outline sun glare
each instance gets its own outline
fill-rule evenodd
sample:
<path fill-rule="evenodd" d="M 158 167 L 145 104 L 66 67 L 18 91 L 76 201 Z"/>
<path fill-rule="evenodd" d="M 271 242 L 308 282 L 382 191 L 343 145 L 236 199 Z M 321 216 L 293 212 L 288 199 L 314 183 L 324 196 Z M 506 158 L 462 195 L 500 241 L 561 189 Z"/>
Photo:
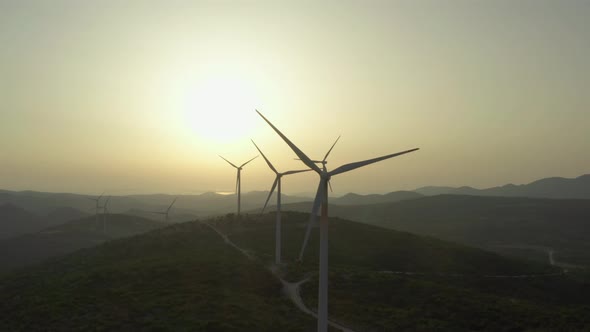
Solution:
<path fill-rule="evenodd" d="M 187 109 L 190 125 L 196 135 L 203 139 L 220 143 L 225 143 L 251 136 L 255 126 L 255 115 L 254 110 L 259 104 L 252 84 L 244 80 L 232 77 L 217 77 L 200 82 L 191 88 L 189 92 Z"/>

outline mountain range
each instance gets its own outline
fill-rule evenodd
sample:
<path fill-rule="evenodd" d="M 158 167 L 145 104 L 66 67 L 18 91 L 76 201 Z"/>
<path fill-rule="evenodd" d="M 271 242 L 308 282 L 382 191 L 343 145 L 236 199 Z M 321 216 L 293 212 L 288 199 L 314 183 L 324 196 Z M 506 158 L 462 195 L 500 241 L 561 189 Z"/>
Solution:
<path fill-rule="evenodd" d="M 459 187 L 431 186 L 419 188 L 413 191 L 428 196 L 446 194 L 484 196 L 529 197 L 540 198 L 565 199 L 577 198 L 584 199 L 590 199 L 590 174 L 586 174 L 575 178 L 571 178 L 553 177 L 541 179 L 527 184 L 520 185 L 508 184 L 501 186 L 482 189 L 478 189 L 467 186 Z"/>
<path fill-rule="evenodd" d="M 359 205 L 392 202 L 442 194 L 485 196 L 527 197 L 544 198 L 573 198 L 590 199 L 590 174 L 571 179 L 554 177 L 542 179 L 525 185 L 518 185 L 508 184 L 503 186 L 484 189 L 477 189 L 470 187 L 437 187 L 433 186 L 419 188 L 413 191 L 395 191 L 385 194 L 372 194 L 364 195 L 353 193 L 349 193 L 339 197 L 330 197 L 331 203 L 339 205 Z M 136 215 L 160 221 L 161 216 L 149 212 L 165 210 L 175 197 L 178 197 L 171 215 L 172 220 L 186 220 L 196 217 L 206 217 L 236 211 L 236 199 L 235 194 L 224 195 L 212 192 L 208 192 L 198 195 L 175 195 L 155 194 L 112 196 L 109 205 L 109 210 L 116 213 L 123 213 Z M 50 193 L 31 191 L 16 191 L 0 190 L 0 205 L 8 203 L 21 207 L 31 213 L 39 215 L 46 215 L 57 209 L 66 207 L 84 213 L 91 214 L 95 213 L 95 196 L 66 193 Z M 253 210 L 261 208 L 268 195 L 268 191 L 254 191 L 242 194 L 242 210 Z M 312 201 L 312 197 L 282 194 L 282 200 L 283 204 Z"/>

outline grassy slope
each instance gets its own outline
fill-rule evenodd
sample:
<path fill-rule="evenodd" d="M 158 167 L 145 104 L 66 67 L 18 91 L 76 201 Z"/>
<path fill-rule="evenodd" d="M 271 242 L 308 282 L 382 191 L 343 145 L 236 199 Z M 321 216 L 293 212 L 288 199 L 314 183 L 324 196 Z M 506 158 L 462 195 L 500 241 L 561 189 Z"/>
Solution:
<path fill-rule="evenodd" d="M 438 240 L 337 219 L 330 219 L 330 312 L 332 316 L 361 330 L 389 331 L 393 330 L 416 331 L 446 330 L 453 331 L 484 330 L 488 331 L 550 330 L 582 330 L 590 328 L 590 285 L 587 281 L 578 281 L 566 276 L 556 276 L 525 279 L 484 278 L 484 274 L 509 274 L 513 275 L 552 272 L 550 267 L 508 259 L 494 254 Z M 283 215 L 284 260 L 289 263 L 285 269 L 291 274 L 287 276 L 295 280 L 310 271 L 314 276 L 310 282 L 304 285 L 302 295 L 311 308 L 315 308 L 317 287 L 317 228 L 314 233 L 303 265 L 293 262 L 298 252 L 308 214 L 288 212 Z M 264 260 L 272 261 L 274 256 L 274 215 L 266 215 L 263 222 L 219 223 L 236 243 L 251 250 Z M 403 276 L 379 273 L 378 270 L 406 270 L 426 273 L 418 276 Z M 438 275 L 457 273 L 465 275 L 457 277 Z"/>
<path fill-rule="evenodd" d="M 4 252 L 0 259 L 0 271 L 7 271 L 15 268 L 37 263 L 52 257 L 66 254 L 82 248 L 92 247 L 109 240 L 143 233 L 166 225 L 162 223 L 138 217 L 118 214 L 108 215 L 106 233 L 102 233 L 102 215 L 97 224 L 94 216 L 72 221 L 37 232 L 20 236 L 0 242 L 0 252 Z"/>
<path fill-rule="evenodd" d="M 563 200 L 499 197 L 489 197 L 446 195 L 440 195 L 392 203 L 358 206 L 330 206 L 330 215 L 380 226 L 435 237 L 494 250 L 496 245 L 513 245 L 517 244 L 550 247 L 556 250 L 555 256 L 558 261 L 590 266 L 590 200 L 577 200 L 573 199 Z M 533 258 L 542 259 L 547 257 L 533 250 L 527 252 L 516 250 L 516 256 L 529 255 Z M 285 209 L 292 209 L 298 211 L 309 211 L 309 204 L 286 205 Z M 507 249 L 499 249 L 504 253 L 508 253 Z"/>
<path fill-rule="evenodd" d="M 240 254 L 223 243 L 217 235 L 205 226 L 193 222 L 172 226 L 128 239 L 112 241 L 91 249 L 86 249 L 44 265 L 11 274 L 0 280 L 0 331 L 17 330 L 27 331 L 44 330 L 112 330 L 129 331 L 133 330 L 216 331 L 301 331 L 313 328 L 313 321 L 293 308 L 292 304 L 280 294 L 281 285 L 263 266 L 247 260 Z"/>
<path fill-rule="evenodd" d="M 558 286 L 564 281 L 546 280 L 534 281 L 532 285 L 518 280 L 504 280 L 502 285 L 484 280 L 476 280 L 389 275 L 367 272 L 359 272 L 348 270 L 337 270 L 331 272 L 329 288 L 329 312 L 339 320 L 350 322 L 364 331 L 541 331 L 588 331 L 590 327 L 590 309 L 587 298 L 590 292 L 587 287 L 573 284 L 577 291 L 586 293 L 585 303 L 580 304 L 561 297 Z M 317 303 L 317 282 L 314 278 L 311 283 L 304 284 L 302 295 L 306 302 L 313 306 Z M 550 292 L 549 297 L 560 297 L 562 303 L 552 303 L 546 300 L 531 299 L 531 292 Z M 511 294 L 504 294 L 506 289 L 516 289 L 519 285 L 525 288 Z M 473 283 L 482 282 L 477 288 Z"/>
<path fill-rule="evenodd" d="M 234 249 L 224 244 L 218 235 L 205 226 L 192 222 L 175 225 L 132 238 L 108 242 L 96 248 L 86 249 L 48 264 L 11 274 L 0 280 L 0 330 L 163 330 L 218 331 L 302 331 L 315 329 L 314 321 L 298 311 L 280 294 L 281 285 L 261 264 L 247 260 Z M 531 280 L 483 278 L 482 274 L 500 273 L 509 274 L 535 273 L 553 271 L 550 267 L 507 259 L 497 255 L 430 238 L 425 238 L 363 224 L 332 219 L 330 238 L 330 315 L 362 331 L 433 331 L 463 331 L 586 330 L 590 328 L 590 290 L 586 281 L 577 281 L 567 277 L 548 277 Z M 301 213 L 284 213 L 285 274 L 293 280 L 309 272 L 313 277 L 303 288 L 302 295 L 309 306 L 314 309 L 316 301 L 317 228 L 313 235 L 304 264 L 294 263 L 308 215 Z M 252 251 L 266 264 L 274 259 L 274 217 L 267 214 L 263 220 L 219 218 L 214 222 L 238 244 Z M 380 273 L 375 270 L 397 270 L 402 269 L 426 272 L 423 276 L 403 276 Z M 466 274 L 460 277 L 436 276 L 438 272 Z"/>
<path fill-rule="evenodd" d="M 436 239 L 335 218 L 330 218 L 330 267 L 351 267 L 375 270 L 408 271 L 446 273 L 460 273 L 477 275 L 492 274 L 509 274 L 550 273 L 558 270 L 543 264 L 529 263 L 504 257 L 478 249 Z M 264 215 L 264 222 L 251 221 L 233 225 L 220 223 L 220 227 L 239 245 L 253 250 L 270 262 L 274 256 L 274 212 Z M 296 212 L 283 212 L 283 256 L 288 261 L 294 261 L 298 256 L 309 214 Z M 313 269 L 317 266 L 319 230 L 315 227 L 312 232 L 304 261 L 304 267 Z"/>

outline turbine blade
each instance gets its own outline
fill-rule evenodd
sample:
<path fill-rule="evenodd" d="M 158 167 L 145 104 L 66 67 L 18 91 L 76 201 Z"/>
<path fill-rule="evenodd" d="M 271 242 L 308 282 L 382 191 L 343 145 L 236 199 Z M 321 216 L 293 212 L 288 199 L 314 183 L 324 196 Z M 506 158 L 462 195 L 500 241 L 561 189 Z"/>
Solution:
<path fill-rule="evenodd" d="M 246 164 L 250 163 L 250 162 L 258 157 L 258 155 L 253 158 L 244 163 L 240 166 L 240 168 L 244 167 Z"/>
<path fill-rule="evenodd" d="M 256 111 L 273 129 L 291 148 L 295 153 L 301 160 L 303 162 L 310 168 L 317 172 L 317 173 L 321 173 L 322 172 L 320 168 L 306 155 L 296 146 L 284 135 L 268 120 L 257 110 Z"/>
<path fill-rule="evenodd" d="M 238 191 L 238 187 L 240 178 L 240 173 L 238 169 L 236 180 L 235 192 L 237 195 Z"/>
<path fill-rule="evenodd" d="M 420 149 L 418 148 L 408 150 L 376 158 L 363 161 L 355 162 L 343 165 L 329 172 L 330 177 L 331 176 L 346 172 L 374 163 L 394 157 L 415 151 Z"/>
<path fill-rule="evenodd" d="M 323 161 L 315 160 L 311 160 L 312 162 L 317 163 L 323 163 Z M 301 161 L 301 159 L 299 158 L 294 158 L 292 159 Z"/>
<path fill-rule="evenodd" d="M 265 209 L 276 187 L 279 179 L 278 175 L 272 185 L 272 186 L 268 196 L 261 212 L 261 215 L 263 215 Z"/>
<path fill-rule="evenodd" d="M 220 157 L 228 163 L 235 168 L 239 168 L 237 166 L 230 162 L 226 159 L 223 157 L 219 155 L 219 157 Z"/>
<path fill-rule="evenodd" d="M 321 161 L 324 162 L 325 162 L 330 153 L 340 138 L 341 136 L 339 135 L 338 137 L 331 147 L 326 154 L 323 160 Z"/>
<path fill-rule="evenodd" d="M 263 157 L 268 165 L 271 169 L 273 172 L 278 173 L 277 171 L 271 163 L 264 154 L 259 148 L 253 140 L 251 140 L 252 142 Z"/>
<path fill-rule="evenodd" d="M 304 172 L 312 171 L 311 169 L 308 169 L 304 170 L 296 170 L 288 171 L 281 174 L 283 175 L 287 175 L 299 173 Z"/>
<path fill-rule="evenodd" d="M 176 201 L 178 197 L 175 197 L 175 198 L 166 211 L 168 211 L 165 213 L 168 213 Z"/>
<path fill-rule="evenodd" d="M 332 192 L 333 192 L 332 186 L 331 185 L 331 181 L 328 181 L 328 185 L 331 193 Z"/>
<path fill-rule="evenodd" d="M 310 236 L 311 230 L 317 218 L 317 214 L 321 205 L 323 195 L 323 191 L 324 187 L 323 182 L 325 180 L 320 180 L 320 183 L 318 187 L 312 208 L 304 239 L 300 252 L 299 259 L 301 261 L 303 257 L 308 241 Z"/>

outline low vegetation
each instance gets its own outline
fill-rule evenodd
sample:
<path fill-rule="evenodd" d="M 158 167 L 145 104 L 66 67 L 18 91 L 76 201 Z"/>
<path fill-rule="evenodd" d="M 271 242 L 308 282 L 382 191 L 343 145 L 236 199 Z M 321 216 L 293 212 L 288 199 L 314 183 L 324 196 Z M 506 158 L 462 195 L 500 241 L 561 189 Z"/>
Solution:
<path fill-rule="evenodd" d="M 274 213 L 262 217 L 244 216 L 239 219 L 232 215 L 206 220 L 229 236 L 231 240 L 254 255 L 254 260 L 249 259 L 223 241 L 212 229 L 198 222 L 176 224 L 129 238 L 116 240 L 4 276 L 0 281 L 0 330 L 13 331 L 60 330 L 265 331 L 315 331 L 315 320 L 299 311 L 281 292 L 281 283 L 265 268 L 274 261 Z M 333 319 L 358 331 L 582 331 L 590 329 L 590 278 L 582 273 L 563 275 L 560 269 L 544 264 L 522 261 L 444 241 L 333 218 L 330 222 L 330 314 Z M 317 228 L 313 232 L 304 262 L 296 262 L 309 214 L 286 211 L 283 220 L 284 263 L 280 271 L 287 280 L 297 281 L 309 276 L 309 281 L 303 284 L 301 294 L 308 307 L 315 309 L 317 298 Z"/>
<path fill-rule="evenodd" d="M 196 222 L 175 225 L 139 236 L 109 242 L 92 249 L 85 249 L 61 259 L 40 266 L 19 271 L 0 279 L 0 331 L 53 331 L 76 330 L 125 331 L 141 330 L 168 331 L 311 331 L 314 323 L 311 318 L 294 309 L 289 300 L 281 296 L 281 283 L 260 264 L 247 260 L 238 252 L 224 244 L 212 230 Z"/>

